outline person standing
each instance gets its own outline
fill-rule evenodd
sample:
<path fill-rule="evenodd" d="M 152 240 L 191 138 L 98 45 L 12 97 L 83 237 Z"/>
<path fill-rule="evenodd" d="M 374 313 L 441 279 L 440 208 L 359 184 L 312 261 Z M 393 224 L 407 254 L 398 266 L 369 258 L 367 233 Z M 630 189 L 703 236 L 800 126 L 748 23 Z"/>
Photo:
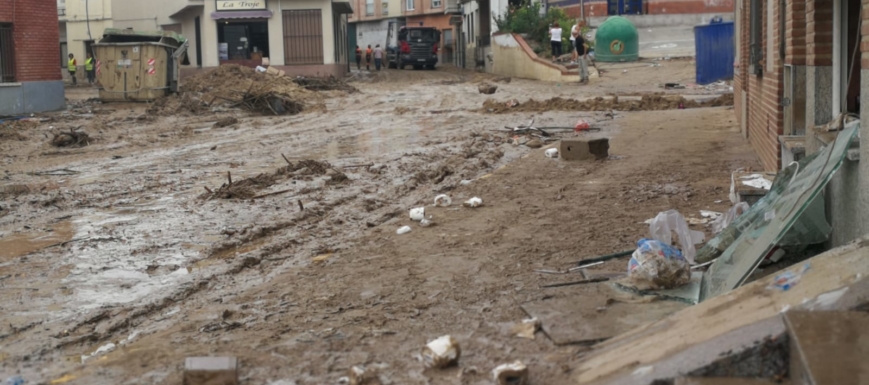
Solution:
<path fill-rule="evenodd" d="M 575 49 L 578 56 L 579 67 L 580 71 L 580 83 L 586 84 L 589 80 L 588 67 L 588 47 L 581 33 L 576 36 L 575 42 Z"/>
<path fill-rule="evenodd" d="M 576 49 L 576 43 L 575 45 L 576 38 L 580 33 L 580 22 L 578 22 L 572 26 L 571 31 L 570 41 L 572 54 L 572 64 L 576 63 L 578 59 L 578 53 Z"/>
<path fill-rule="evenodd" d="M 551 44 L 552 57 L 552 61 L 555 62 L 561 56 L 562 52 L 562 30 L 557 22 L 555 22 L 550 30 Z"/>
<path fill-rule="evenodd" d="M 368 45 L 366 51 L 366 56 L 365 54 L 366 60 L 366 68 L 369 72 L 370 71 L 370 67 L 372 55 L 372 50 L 371 45 Z"/>
<path fill-rule="evenodd" d="M 355 52 L 355 57 L 357 66 L 357 70 L 361 70 L 362 51 L 360 47 L 357 44 Z"/>
<path fill-rule="evenodd" d="M 77 62 L 72 53 L 71 52 L 68 56 L 69 60 L 68 61 L 68 66 L 67 68 L 71 79 L 72 85 L 77 85 L 76 74 L 76 70 Z"/>
<path fill-rule="evenodd" d="M 381 69 L 383 57 L 383 51 L 379 44 L 377 44 L 375 48 L 373 53 L 374 57 L 376 71 L 380 71 Z"/>
<path fill-rule="evenodd" d="M 85 68 L 88 82 L 91 85 L 95 84 L 95 76 L 94 59 L 91 53 L 88 51 L 85 64 Z"/>

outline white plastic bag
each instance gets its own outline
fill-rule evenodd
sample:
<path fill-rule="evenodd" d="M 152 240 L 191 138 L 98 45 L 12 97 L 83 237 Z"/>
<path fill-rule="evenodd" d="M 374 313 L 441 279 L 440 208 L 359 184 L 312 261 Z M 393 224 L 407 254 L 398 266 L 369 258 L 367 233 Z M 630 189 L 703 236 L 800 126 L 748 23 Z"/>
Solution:
<path fill-rule="evenodd" d="M 660 212 L 656 217 L 651 220 L 650 227 L 650 234 L 653 239 L 660 241 L 666 245 L 672 245 L 672 232 L 677 233 L 681 249 L 682 255 L 690 264 L 694 264 L 694 260 L 696 253 L 695 244 L 703 242 L 705 238 L 704 232 L 690 230 L 683 216 L 677 210 L 669 210 L 664 212 Z"/>
<path fill-rule="evenodd" d="M 749 210 L 750 206 L 745 202 L 741 202 L 736 204 L 729 210 L 721 216 L 711 223 L 713 233 L 718 234 L 726 228 L 737 218 L 744 213 Z"/>
<path fill-rule="evenodd" d="M 425 208 L 423 207 L 418 207 L 410 210 L 410 219 L 414 221 L 420 221 L 425 218 Z"/>
<path fill-rule="evenodd" d="M 649 290 L 672 289 L 687 284 L 691 278 L 690 266 L 680 251 L 658 240 L 642 239 L 638 242 L 638 248 L 632 255 L 628 267 L 628 281 L 636 288 L 642 290 Z"/>

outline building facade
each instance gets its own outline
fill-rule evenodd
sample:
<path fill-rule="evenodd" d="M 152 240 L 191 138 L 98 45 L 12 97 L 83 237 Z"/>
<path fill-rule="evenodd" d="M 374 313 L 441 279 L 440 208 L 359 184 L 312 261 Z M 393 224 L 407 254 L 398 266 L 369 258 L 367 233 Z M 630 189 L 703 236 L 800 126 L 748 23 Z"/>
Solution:
<path fill-rule="evenodd" d="M 114 0 L 115 27 L 148 30 L 170 30 L 181 34 L 189 40 L 188 56 L 191 64 L 184 72 L 191 73 L 190 69 L 216 67 L 222 64 L 238 64 L 247 66 L 270 65 L 284 70 L 290 75 L 321 76 L 343 76 L 348 72 L 347 19 L 353 8 L 348 1 L 318 0 L 203 0 L 156 0 L 149 3 Z"/>
<path fill-rule="evenodd" d="M 386 46 L 390 25 L 405 26 L 421 26 L 437 28 L 441 33 L 441 40 L 439 44 L 439 63 L 456 63 L 458 58 L 458 49 L 457 40 L 461 32 L 461 9 L 457 0 L 353 0 L 354 13 L 350 18 L 350 44 L 351 56 L 357 45 L 364 50 L 369 46 L 374 47 L 378 44 Z"/>
<path fill-rule="evenodd" d="M 67 69 L 67 54 L 72 53 L 77 60 L 78 67 L 77 76 L 80 80 L 85 79 L 84 63 L 87 51 L 91 51 L 91 45 L 102 37 L 103 31 L 107 28 L 113 28 L 112 0 L 56 0 L 57 11 L 56 15 L 61 33 L 58 40 L 60 44 L 61 68 Z M 68 79 L 68 72 L 64 70 L 62 73 L 65 79 Z"/>
<path fill-rule="evenodd" d="M 684 14 L 725 13 L 733 12 L 736 0 L 562 0 L 558 1 L 550 1 L 549 5 L 562 7 L 573 17 L 596 17 L 614 15 L 661 15 Z"/>
<path fill-rule="evenodd" d="M 737 49 L 734 72 L 735 112 L 743 132 L 767 170 L 777 170 L 804 155 L 811 155 L 835 139 L 836 131 L 828 132 L 824 127 L 846 115 L 860 118 L 860 140 L 852 144 L 849 155 L 831 181 L 825 194 L 828 218 L 833 228 L 831 246 L 841 245 L 869 232 L 869 115 L 869 107 L 861 103 L 862 90 L 869 92 L 869 26 L 869 13 L 865 8 L 869 0 L 786 0 L 778 3 L 755 0 L 739 0 L 736 5 Z"/>
<path fill-rule="evenodd" d="M 0 115 L 18 115 L 62 109 L 65 104 L 63 83 L 60 70 L 55 61 L 58 55 L 57 44 L 60 38 L 56 20 L 57 8 L 56 0 L 5 0 L 0 3 Z"/>

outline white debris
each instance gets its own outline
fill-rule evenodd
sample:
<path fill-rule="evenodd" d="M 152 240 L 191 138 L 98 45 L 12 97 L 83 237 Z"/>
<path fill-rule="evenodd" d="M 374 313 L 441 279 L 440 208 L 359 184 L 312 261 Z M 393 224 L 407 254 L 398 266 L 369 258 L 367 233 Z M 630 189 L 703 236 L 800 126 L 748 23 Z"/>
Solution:
<path fill-rule="evenodd" d="M 552 149 L 547 149 L 545 152 L 545 156 L 549 158 L 557 158 L 559 154 L 558 153 L 558 149 L 556 148 L 550 148 Z"/>
<path fill-rule="evenodd" d="M 435 206 L 446 207 L 451 205 L 451 198 L 444 194 L 442 194 L 435 197 L 434 202 Z"/>
<path fill-rule="evenodd" d="M 457 363 L 461 353 L 460 347 L 457 341 L 449 335 L 445 335 L 434 340 L 428 343 L 423 350 L 422 355 L 425 366 L 431 368 L 444 368 Z"/>
<path fill-rule="evenodd" d="M 420 221 L 425 218 L 425 207 L 418 207 L 410 210 L 410 219 L 414 221 Z"/>
<path fill-rule="evenodd" d="M 398 229 L 397 228 L 396 234 L 401 235 L 408 233 L 412 230 L 410 226 L 403 226 Z"/>
<path fill-rule="evenodd" d="M 470 185 L 472 182 L 472 180 L 461 180 L 459 184 L 463 186 Z"/>
<path fill-rule="evenodd" d="M 431 219 L 427 218 L 425 218 L 420 221 L 420 226 L 424 227 L 428 227 L 433 225 L 434 223 Z"/>
<path fill-rule="evenodd" d="M 761 174 L 750 174 L 752 175 L 744 176 L 739 178 L 742 184 L 759 189 L 770 190 L 772 186 L 772 181 L 768 180 Z"/>
<path fill-rule="evenodd" d="M 478 197 L 474 197 L 462 203 L 464 204 L 462 205 L 466 207 L 475 208 L 481 206 L 483 203 L 482 199 Z"/>
<path fill-rule="evenodd" d="M 500 385 L 523 385 L 527 383 L 528 371 L 527 366 L 518 360 L 510 364 L 502 364 L 495 368 L 492 372 L 495 382 Z"/>

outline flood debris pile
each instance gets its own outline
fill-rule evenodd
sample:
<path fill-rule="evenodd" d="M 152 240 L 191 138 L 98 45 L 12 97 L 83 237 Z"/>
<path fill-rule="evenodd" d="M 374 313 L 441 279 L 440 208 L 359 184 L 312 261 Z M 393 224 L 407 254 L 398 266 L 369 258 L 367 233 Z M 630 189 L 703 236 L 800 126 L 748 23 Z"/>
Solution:
<path fill-rule="evenodd" d="M 322 102 L 317 94 L 297 84 L 292 78 L 256 72 L 251 68 L 235 65 L 224 65 L 212 71 L 185 79 L 178 94 L 169 95 L 155 101 L 147 111 L 151 114 L 171 115 L 176 114 L 199 114 L 207 111 L 218 112 L 223 110 L 236 108 L 263 115 L 292 115 L 300 113 L 305 109 L 319 107 Z"/>
<path fill-rule="evenodd" d="M 484 102 L 482 112 L 495 113 L 520 112 L 537 112 L 554 110 L 569 111 L 649 111 L 707 107 L 729 106 L 733 105 L 733 94 L 722 95 L 713 99 L 703 101 L 689 100 L 679 95 L 646 94 L 641 96 L 640 100 L 621 100 L 616 96 L 606 98 L 602 97 L 586 100 L 567 99 L 556 97 L 541 101 L 530 99 L 524 103 L 516 100 L 500 101 L 489 99 Z"/>
<path fill-rule="evenodd" d="M 312 160 L 304 160 L 293 163 L 287 160 L 288 166 L 278 168 L 274 173 L 262 173 L 249 178 L 233 181 L 231 173 L 227 171 L 227 181 L 216 189 L 205 188 L 206 192 L 199 196 L 200 199 L 251 199 L 288 192 L 289 190 L 257 195 L 257 191 L 267 188 L 283 180 L 294 178 L 298 178 L 310 180 L 317 176 L 327 175 L 331 178 L 326 184 L 333 185 L 343 183 L 350 180 L 344 173 L 334 170 L 328 162 Z"/>
<path fill-rule="evenodd" d="M 78 130 L 77 128 L 72 128 L 68 131 L 64 131 L 54 134 L 53 138 L 51 141 L 51 145 L 57 147 L 81 147 L 89 145 L 90 137 L 86 132 Z"/>

